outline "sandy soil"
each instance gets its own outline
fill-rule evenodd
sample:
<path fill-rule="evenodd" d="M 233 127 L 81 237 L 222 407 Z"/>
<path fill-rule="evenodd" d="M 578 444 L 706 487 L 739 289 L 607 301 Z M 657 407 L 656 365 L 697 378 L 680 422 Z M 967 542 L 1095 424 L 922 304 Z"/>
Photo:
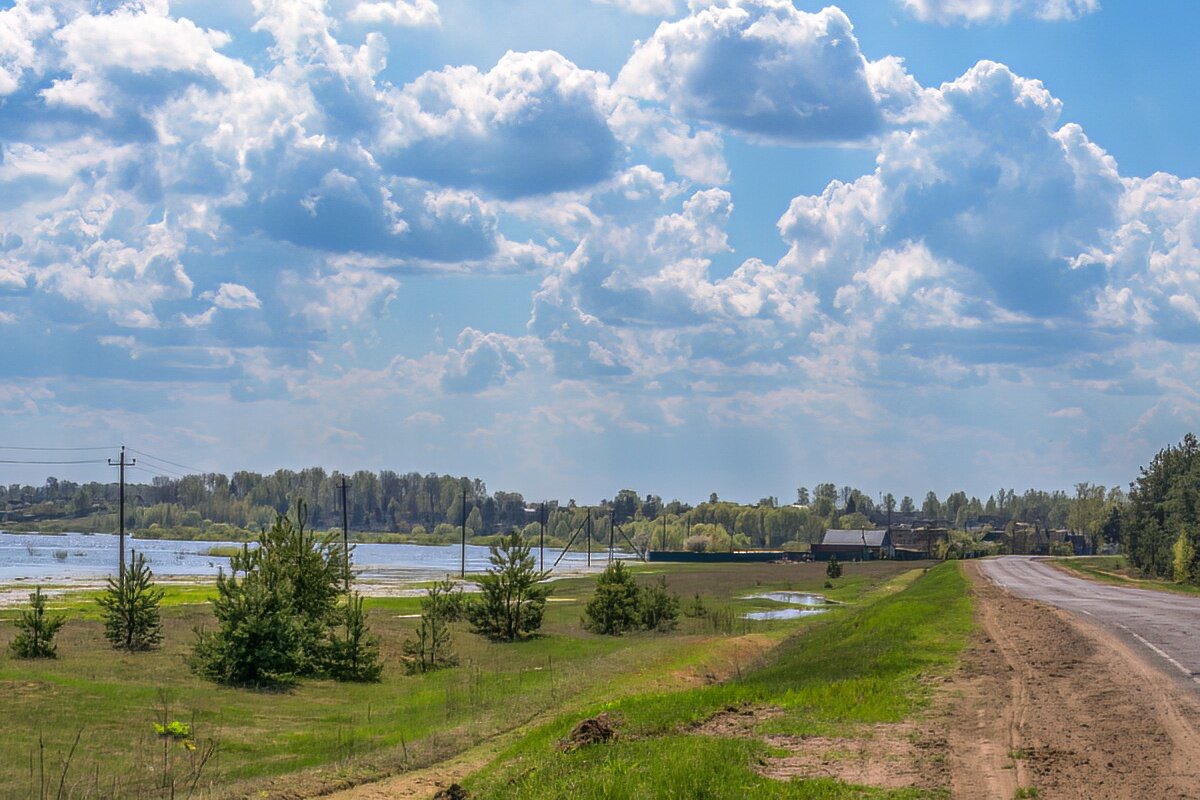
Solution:
<path fill-rule="evenodd" d="M 975 565 L 968 565 L 979 607 L 980 634 L 965 655 L 961 669 L 944 687 L 948 698 L 945 726 L 953 797 L 968 800 L 1014 797 L 1019 789 L 1037 789 L 1036 797 L 1087 800 L 1098 798 L 1141 798 L 1163 800 L 1200 797 L 1200 703 L 1197 696 L 1129 650 L 1121 640 L 1094 625 L 1063 611 L 1011 596 L 980 575 Z"/>

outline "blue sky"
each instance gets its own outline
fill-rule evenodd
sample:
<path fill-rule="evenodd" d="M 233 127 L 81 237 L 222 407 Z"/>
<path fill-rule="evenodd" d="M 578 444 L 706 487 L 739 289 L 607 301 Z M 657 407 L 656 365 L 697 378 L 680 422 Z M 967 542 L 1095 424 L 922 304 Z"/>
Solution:
<path fill-rule="evenodd" d="M 591 502 L 626 487 L 696 502 L 711 493 L 748 502 L 826 480 L 899 495 L 960 489 L 985 497 L 1001 486 L 1067 488 L 1080 481 L 1126 484 L 1152 454 L 1197 426 L 1200 316 L 1200 154 L 1192 140 L 1200 114 L 1196 4 L 1083 0 L 848 0 L 838 7 L 784 0 L 256 0 L 252 2 L 21 0 L 0 9 L 0 445 L 73 446 L 127 444 L 200 469 L 385 468 L 479 475 L 492 487 Z M 0 482 L 107 478 L 97 467 L 6 466 Z"/>

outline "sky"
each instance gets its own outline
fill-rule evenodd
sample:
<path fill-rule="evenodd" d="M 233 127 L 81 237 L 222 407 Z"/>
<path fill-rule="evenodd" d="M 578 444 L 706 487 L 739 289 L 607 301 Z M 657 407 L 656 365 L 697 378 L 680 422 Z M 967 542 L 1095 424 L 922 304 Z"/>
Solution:
<path fill-rule="evenodd" d="M 786 0 L 16 0 L 0 8 L 0 447 L 137 447 L 184 470 L 387 469 L 479 476 L 492 488 L 590 503 L 626 488 L 696 503 L 712 494 L 747 502 L 827 481 L 900 496 L 962 489 L 983 499 L 1001 487 L 1069 489 L 1080 482 L 1126 485 L 1158 450 L 1198 427 L 1200 401 L 1200 151 L 1197 147 L 1200 4 L 1149 0 L 846 0 L 837 6 Z M 0 483 L 113 479 L 106 465 L 0 464 Z M 7 461 L 45 457 L 6 449 Z"/>

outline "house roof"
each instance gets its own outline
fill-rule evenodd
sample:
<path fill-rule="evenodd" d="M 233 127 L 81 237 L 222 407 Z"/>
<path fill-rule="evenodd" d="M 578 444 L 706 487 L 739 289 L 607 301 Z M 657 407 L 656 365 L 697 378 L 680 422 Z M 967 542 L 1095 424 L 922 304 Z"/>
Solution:
<path fill-rule="evenodd" d="M 836 530 L 830 529 L 825 532 L 822 544 L 827 545 L 852 546 L 882 547 L 888 533 L 887 529 L 871 530 Z"/>

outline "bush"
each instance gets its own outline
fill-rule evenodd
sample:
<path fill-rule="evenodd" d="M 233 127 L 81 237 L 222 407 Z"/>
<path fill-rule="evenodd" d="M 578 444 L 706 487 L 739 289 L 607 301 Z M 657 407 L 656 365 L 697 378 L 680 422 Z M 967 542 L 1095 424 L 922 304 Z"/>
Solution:
<path fill-rule="evenodd" d="M 700 594 L 695 592 L 694 599 L 683 609 L 683 613 L 687 616 L 693 618 L 701 618 L 707 616 L 708 610 Z"/>
<path fill-rule="evenodd" d="M 609 635 L 618 635 L 631 630 L 669 630 L 675 626 L 679 613 L 679 599 L 667 591 L 664 577 L 656 583 L 641 587 L 634 581 L 633 576 L 621 561 L 614 561 L 598 577 L 596 590 L 585 609 L 584 627 L 594 632 Z"/>
<path fill-rule="evenodd" d="M 19 632 L 10 643 L 10 647 L 16 657 L 25 659 L 48 658 L 56 658 L 56 646 L 52 640 L 65 622 L 66 618 L 64 614 L 51 614 L 47 612 L 45 601 L 39 585 L 30 597 L 31 609 L 21 611 L 15 622 Z"/>
<path fill-rule="evenodd" d="M 453 591 L 453 582 L 446 580 L 434 584 L 421 601 L 422 615 L 414 638 L 405 640 L 402 646 L 406 669 L 409 674 L 423 673 L 455 665 L 459 662 L 452 650 L 449 622 L 458 618 L 462 611 L 462 591 Z"/>
<path fill-rule="evenodd" d="M 842 565 L 835 555 L 831 557 L 827 565 L 826 573 L 828 578 L 833 579 L 841 578 L 843 569 Z"/>
<path fill-rule="evenodd" d="M 519 533 L 515 531 L 489 547 L 491 568 L 479 579 L 482 595 L 467 606 L 466 615 L 475 632 L 495 641 L 511 641 L 538 630 L 541 625 L 546 599 L 552 588 L 540 583 L 550 574 L 536 569 L 536 562 L 530 547 Z"/>
<path fill-rule="evenodd" d="M 257 548 L 244 547 L 230 559 L 230 575 L 220 572 L 217 579 L 218 598 L 212 602 L 219 629 L 214 632 L 198 630 L 191 664 L 198 673 L 224 684 L 260 686 L 291 683 L 298 677 L 328 674 L 334 630 L 348 618 L 337 611 L 348 558 L 331 533 L 318 537 L 305 530 L 306 508 L 301 501 L 296 508 L 296 520 L 279 514 L 271 528 L 263 531 Z"/>
<path fill-rule="evenodd" d="M 161 623 L 159 606 L 164 593 L 154 585 L 152 572 L 146 565 L 144 555 L 133 551 L 130 565 L 116 578 L 108 577 L 108 587 L 98 599 L 105 628 L 105 635 L 114 648 L 132 652 L 149 650 L 158 645 L 161 639 Z"/>

